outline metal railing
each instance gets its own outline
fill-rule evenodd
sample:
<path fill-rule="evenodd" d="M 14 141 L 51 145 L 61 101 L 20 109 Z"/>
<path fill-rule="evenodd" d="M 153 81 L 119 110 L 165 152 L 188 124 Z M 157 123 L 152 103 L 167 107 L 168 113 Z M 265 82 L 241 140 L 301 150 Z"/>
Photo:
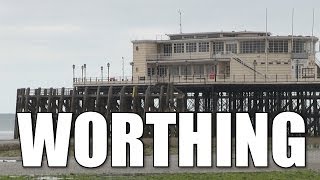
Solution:
<path fill-rule="evenodd" d="M 316 65 L 320 68 L 320 60 L 316 57 L 315 56 L 315 61 Z"/>
<path fill-rule="evenodd" d="M 173 59 L 172 55 L 174 54 L 171 53 L 156 53 L 158 54 L 153 54 L 147 55 L 146 59 L 149 60 L 168 60 Z"/>
<path fill-rule="evenodd" d="M 288 74 L 271 74 L 262 76 L 257 74 L 256 75 L 234 74 L 231 75 L 227 74 L 207 74 L 205 75 L 181 75 L 159 76 L 145 76 L 137 77 L 131 78 L 133 77 L 127 77 L 118 79 L 114 78 L 106 79 L 102 79 L 97 77 L 93 78 L 75 78 L 73 82 L 74 86 L 89 85 L 111 85 L 134 84 L 151 84 L 164 83 L 187 84 L 203 84 L 226 83 L 230 84 L 235 83 L 233 84 L 240 83 L 277 83 L 308 82 L 320 82 L 320 80 L 315 76 L 304 76 L 297 78 L 292 76 Z"/>
<path fill-rule="evenodd" d="M 24 92 L 23 94 L 28 95 L 42 95 L 40 96 L 47 95 L 72 95 L 73 89 L 74 88 L 43 88 L 31 89 L 27 88 L 29 89 L 24 89 L 23 88 Z M 21 88 L 20 90 L 22 90 Z M 29 90 L 29 94 L 28 92 Z"/>

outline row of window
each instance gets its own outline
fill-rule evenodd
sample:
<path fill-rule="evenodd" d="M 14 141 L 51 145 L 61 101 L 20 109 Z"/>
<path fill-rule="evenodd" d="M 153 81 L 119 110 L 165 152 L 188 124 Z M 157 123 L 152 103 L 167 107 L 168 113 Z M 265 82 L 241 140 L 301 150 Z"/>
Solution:
<path fill-rule="evenodd" d="M 264 53 L 265 51 L 265 41 L 242 41 L 244 42 L 240 42 L 240 53 Z"/>
<path fill-rule="evenodd" d="M 301 40 L 295 40 L 297 41 L 293 41 L 293 52 L 296 53 L 300 53 L 305 52 L 305 42 Z"/>
<path fill-rule="evenodd" d="M 167 76 L 167 69 L 170 74 L 170 76 L 189 75 L 204 75 L 205 71 L 205 68 L 207 73 L 214 73 L 215 69 L 215 66 L 213 65 L 193 65 L 193 67 L 191 67 L 191 65 L 180 65 L 166 66 L 162 65 L 158 67 L 158 69 L 155 67 L 148 67 L 147 70 L 147 75 L 149 76 L 153 76 L 157 75 L 162 77 L 163 76 Z M 227 65 L 224 67 L 220 66 L 221 70 L 223 67 L 224 72 L 220 72 L 222 73 L 229 74 L 230 72 L 230 67 L 231 66 Z"/>
<path fill-rule="evenodd" d="M 192 42 L 187 43 L 173 43 L 173 52 L 178 53 L 205 52 L 209 52 L 209 42 L 198 42 L 200 43 Z M 260 40 L 256 41 L 241 41 L 239 50 L 241 54 L 250 53 L 265 53 L 266 48 L 264 40 Z M 224 45 L 227 53 L 237 53 L 238 48 L 236 43 L 232 43 L 216 42 L 212 42 L 212 49 L 214 54 L 223 54 L 225 50 L 224 49 Z M 289 53 L 288 44 L 288 40 L 270 40 L 269 43 L 269 47 L 267 48 L 268 52 L 273 53 Z M 293 53 L 302 53 L 306 52 L 305 45 L 305 41 L 301 40 L 295 40 L 293 43 Z M 172 44 L 164 44 L 163 46 L 164 54 L 172 54 Z"/>
<path fill-rule="evenodd" d="M 170 73 L 170 76 L 188 75 L 204 75 L 205 73 L 209 74 L 213 73 L 224 74 L 226 74 L 228 77 L 230 73 L 230 64 L 226 63 L 221 63 L 219 67 L 219 71 L 217 73 L 215 65 L 202 64 L 186 65 L 188 64 L 180 65 L 174 65 L 168 66 L 164 65 L 160 65 L 157 67 L 148 67 L 147 70 L 147 74 L 149 77 L 152 76 L 157 76 L 164 77 L 169 75 Z M 270 65 L 277 65 L 284 64 L 286 65 L 290 63 L 287 61 L 272 61 L 267 63 Z M 313 74 L 313 68 L 311 69 L 305 70 L 304 74 Z M 263 61 L 258 64 L 265 65 Z"/>
<path fill-rule="evenodd" d="M 240 53 L 264 53 L 266 49 L 265 48 L 265 41 L 243 41 L 245 42 L 240 42 Z M 282 40 L 276 40 L 272 41 L 269 41 L 269 45 L 268 50 L 270 53 L 287 53 L 289 52 L 288 47 L 288 41 Z M 293 52 L 298 53 L 306 52 L 305 51 L 304 45 L 306 43 L 303 41 L 300 42 L 299 45 L 300 46 L 294 45 L 297 44 L 297 41 L 294 41 L 294 43 Z"/>
<path fill-rule="evenodd" d="M 269 52 L 274 53 L 284 53 L 288 52 L 288 41 L 280 40 L 276 41 L 269 41 Z"/>
<path fill-rule="evenodd" d="M 173 44 L 174 48 L 173 49 L 174 53 L 184 53 L 186 50 L 186 53 L 197 52 L 198 49 L 198 52 L 209 52 L 209 42 L 200 42 L 198 43 L 175 43 Z M 164 44 L 163 48 L 164 50 L 164 54 L 171 54 L 172 52 L 172 44 Z M 185 47 L 186 45 L 186 49 Z"/>

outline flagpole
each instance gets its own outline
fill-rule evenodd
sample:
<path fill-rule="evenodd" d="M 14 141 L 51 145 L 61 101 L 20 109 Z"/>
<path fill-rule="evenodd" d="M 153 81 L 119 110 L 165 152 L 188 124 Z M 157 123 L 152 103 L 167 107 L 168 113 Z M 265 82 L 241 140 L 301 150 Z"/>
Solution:
<path fill-rule="evenodd" d="M 265 40 L 265 61 L 266 67 L 265 72 L 266 70 L 265 74 L 267 75 L 268 71 L 268 12 L 266 7 L 266 15 L 265 19 L 266 17 L 265 21 L 266 25 L 265 23 L 266 28 L 265 37 L 266 35 Z"/>

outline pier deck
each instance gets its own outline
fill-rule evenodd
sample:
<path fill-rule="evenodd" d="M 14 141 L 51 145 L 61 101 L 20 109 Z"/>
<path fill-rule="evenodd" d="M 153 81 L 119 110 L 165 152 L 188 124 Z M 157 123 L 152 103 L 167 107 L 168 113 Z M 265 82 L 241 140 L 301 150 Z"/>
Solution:
<path fill-rule="evenodd" d="M 255 112 L 268 112 L 270 121 L 279 113 L 285 111 L 297 112 L 305 119 L 308 136 L 320 136 L 320 82 L 313 82 L 292 82 L 270 83 L 216 83 L 200 84 L 166 83 L 154 82 L 151 84 L 120 84 L 76 85 L 70 89 L 65 88 L 57 89 L 52 88 L 46 89 L 42 88 L 34 89 L 17 89 L 17 101 L 16 112 L 30 112 L 34 114 L 34 119 L 37 112 L 52 112 L 56 120 L 58 112 L 70 112 L 74 113 L 74 118 L 80 114 L 87 111 L 94 111 L 99 112 L 104 115 L 110 124 L 111 112 L 133 112 L 139 114 L 143 119 L 146 112 L 229 112 L 233 113 L 240 112 L 247 112 L 253 117 Z M 145 126 L 145 137 L 153 136 L 153 128 L 149 126 Z M 177 136 L 177 127 L 173 126 L 170 129 L 170 136 Z M 17 127 L 16 125 L 15 137 L 17 138 Z"/>

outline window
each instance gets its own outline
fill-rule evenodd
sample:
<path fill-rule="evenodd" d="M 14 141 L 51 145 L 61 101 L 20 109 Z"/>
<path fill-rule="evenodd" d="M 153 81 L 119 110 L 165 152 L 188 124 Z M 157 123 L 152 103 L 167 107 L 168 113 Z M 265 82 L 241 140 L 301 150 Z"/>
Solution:
<path fill-rule="evenodd" d="M 202 65 L 194 65 L 194 75 L 204 75 L 204 66 Z"/>
<path fill-rule="evenodd" d="M 184 53 L 184 43 L 177 43 L 175 44 L 174 45 L 174 53 Z"/>
<path fill-rule="evenodd" d="M 301 40 L 294 40 L 293 43 L 293 53 L 302 53 L 306 52 L 305 49 L 304 45 L 305 47 L 305 41 Z"/>
<path fill-rule="evenodd" d="M 140 50 L 139 49 L 138 45 L 137 47 L 136 45 L 136 51 Z"/>
<path fill-rule="evenodd" d="M 314 76 L 314 68 L 302 68 L 302 76 L 306 78 L 313 78 Z"/>
<path fill-rule="evenodd" d="M 189 52 L 196 52 L 197 50 L 197 44 L 195 43 L 186 43 L 186 50 L 187 54 Z"/>
<path fill-rule="evenodd" d="M 220 62 L 219 65 L 219 69 L 217 69 L 218 71 L 217 70 L 218 75 L 220 75 L 222 77 L 229 77 L 230 75 L 230 62 Z"/>
<path fill-rule="evenodd" d="M 136 68 L 136 72 L 139 72 L 139 70 L 137 66 Z"/>
<path fill-rule="evenodd" d="M 169 72 L 170 70 L 170 75 L 174 76 L 178 76 L 179 74 L 179 66 L 172 66 L 168 69 L 170 69 Z"/>
<path fill-rule="evenodd" d="M 225 71 L 226 69 L 225 75 L 226 73 L 226 77 L 230 77 L 230 65 L 227 65 Z"/>
<path fill-rule="evenodd" d="M 181 38 L 186 39 L 193 39 L 195 37 L 193 36 L 184 36 Z"/>
<path fill-rule="evenodd" d="M 216 66 L 214 65 L 206 65 L 206 70 L 207 74 L 214 74 L 216 69 Z"/>
<path fill-rule="evenodd" d="M 269 52 L 272 53 L 287 53 L 288 51 L 288 41 L 286 40 L 270 40 L 269 43 Z"/>
<path fill-rule="evenodd" d="M 151 67 L 150 66 L 147 70 L 147 74 L 149 77 L 155 75 L 155 68 Z"/>
<path fill-rule="evenodd" d="M 191 72 L 191 66 L 187 65 L 183 65 L 182 67 L 181 65 L 181 75 L 190 75 L 188 76 L 192 75 Z"/>
<path fill-rule="evenodd" d="M 204 39 L 208 37 L 205 35 L 198 35 L 200 36 L 196 36 L 196 38 L 200 39 Z"/>
<path fill-rule="evenodd" d="M 164 56 L 171 56 L 172 52 L 172 44 L 165 44 L 163 45 L 164 51 Z"/>
<path fill-rule="evenodd" d="M 152 72 L 151 68 L 147 68 L 147 76 L 151 76 L 151 70 Z"/>
<path fill-rule="evenodd" d="M 265 41 L 263 40 L 259 41 L 244 41 L 240 42 L 240 53 L 264 53 L 265 51 Z"/>
<path fill-rule="evenodd" d="M 198 48 L 199 46 L 199 52 L 209 52 L 209 42 L 199 42 Z"/>
<path fill-rule="evenodd" d="M 234 44 L 226 44 L 226 53 L 229 54 L 231 53 L 236 54 L 237 52 L 237 44 L 233 43 Z"/>
<path fill-rule="evenodd" d="M 224 52 L 224 42 L 213 42 L 213 54 L 223 54 Z"/>
<path fill-rule="evenodd" d="M 167 72 L 166 69 L 167 71 L 167 67 L 163 65 L 161 65 L 157 68 L 160 68 L 158 70 L 158 74 L 161 78 L 162 77 L 166 76 Z"/>
<path fill-rule="evenodd" d="M 236 37 L 236 35 L 234 34 L 224 34 L 223 37 Z"/>

